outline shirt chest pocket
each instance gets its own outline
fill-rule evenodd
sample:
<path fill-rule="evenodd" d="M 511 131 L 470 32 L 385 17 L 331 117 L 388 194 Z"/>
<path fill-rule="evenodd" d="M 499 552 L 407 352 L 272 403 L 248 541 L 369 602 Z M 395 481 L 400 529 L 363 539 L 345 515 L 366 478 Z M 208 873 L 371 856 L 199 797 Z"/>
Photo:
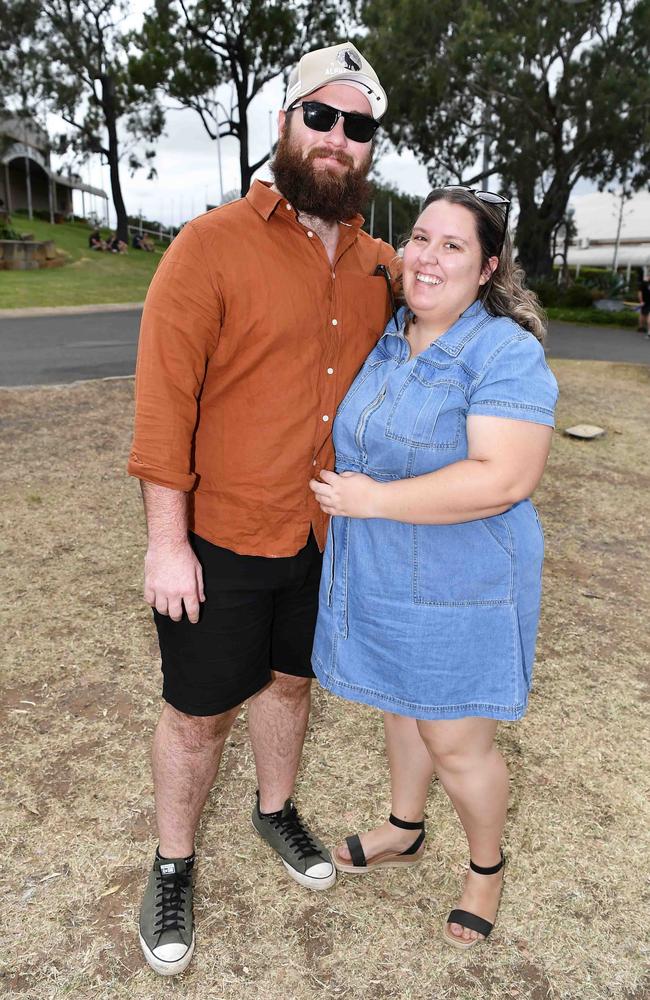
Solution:
<path fill-rule="evenodd" d="M 427 377 L 415 369 L 401 386 L 388 415 L 385 432 L 387 437 L 416 448 L 435 449 L 456 449 L 459 444 L 467 406 L 464 393 L 459 384 L 443 377 Z"/>

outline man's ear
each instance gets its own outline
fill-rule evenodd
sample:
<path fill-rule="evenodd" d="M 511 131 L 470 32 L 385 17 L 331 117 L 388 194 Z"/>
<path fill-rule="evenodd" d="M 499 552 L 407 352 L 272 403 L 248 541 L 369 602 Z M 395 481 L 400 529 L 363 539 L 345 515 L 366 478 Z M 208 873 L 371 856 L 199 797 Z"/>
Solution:
<path fill-rule="evenodd" d="M 283 109 L 278 112 L 278 135 L 282 134 L 284 130 L 286 121 L 286 113 Z"/>

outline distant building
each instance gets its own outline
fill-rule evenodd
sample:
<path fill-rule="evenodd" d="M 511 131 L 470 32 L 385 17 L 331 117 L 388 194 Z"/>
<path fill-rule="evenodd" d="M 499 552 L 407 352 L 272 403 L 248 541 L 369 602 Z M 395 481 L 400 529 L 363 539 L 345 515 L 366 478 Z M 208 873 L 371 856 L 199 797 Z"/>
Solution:
<path fill-rule="evenodd" d="M 0 198 L 3 202 L 0 209 L 10 214 L 16 211 L 27 212 L 31 219 L 34 212 L 48 212 L 52 223 L 56 216 L 66 217 L 72 214 L 72 191 L 77 190 L 82 191 L 82 200 L 85 193 L 108 201 L 108 196 L 103 190 L 84 184 L 79 176 L 72 174 L 68 176 L 56 173 L 50 168 L 49 141 L 47 133 L 34 122 L 13 117 L 0 116 Z"/>
<path fill-rule="evenodd" d="M 568 250 L 568 264 L 572 267 L 586 267 L 625 268 L 628 274 L 633 267 L 650 267 L 650 191 L 641 191 L 622 201 L 620 196 L 604 192 L 595 192 L 574 196 L 570 199 L 570 207 L 575 210 L 574 221 L 578 232 Z"/>

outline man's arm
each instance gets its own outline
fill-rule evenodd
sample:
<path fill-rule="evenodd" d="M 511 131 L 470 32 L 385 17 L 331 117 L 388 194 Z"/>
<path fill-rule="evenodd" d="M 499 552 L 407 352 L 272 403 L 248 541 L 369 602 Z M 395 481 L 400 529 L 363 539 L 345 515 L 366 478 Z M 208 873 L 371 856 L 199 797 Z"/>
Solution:
<path fill-rule="evenodd" d="M 168 615 L 175 621 L 181 620 L 184 608 L 190 621 L 194 623 L 198 621 L 201 602 L 205 600 L 202 569 L 189 543 L 187 528 L 187 493 L 142 481 L 141 486 L 147 525 L 148 545 L 145 560 L 144 599 L 161 614 Z"/>
<path fill-rule="evenodd" d="M 197 420 L 197 403 L 209 360 L 218 345 L 223 304 L 195 225 L 187 224 L 167 251 L 156 272 L 147 294 L 140 333 L 136 377 L 135 433 L 127 471 L 141 480 L 149 543 L 145 559 L 145 600 L 160 613 L 180 621 L 184 608 L 191 622 L 198 622 L 200 603 L 204 599 L 202 571 L 188 540 L 187 497 L 197 478 L 190 459 Z"/>

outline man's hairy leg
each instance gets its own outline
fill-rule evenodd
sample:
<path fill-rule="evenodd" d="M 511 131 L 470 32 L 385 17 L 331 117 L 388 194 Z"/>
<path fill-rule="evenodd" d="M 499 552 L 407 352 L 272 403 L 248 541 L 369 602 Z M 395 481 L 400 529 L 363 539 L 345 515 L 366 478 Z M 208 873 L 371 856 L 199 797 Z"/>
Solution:
<path fill-rule="evenodd" d="M 160 855 L 171 858 L 189 857 L 194 849 L 194 837 L 204 805 L 217 774 L 224 743 L 240 708 L 238 707 L 219 715 L 206 717 L 193 717 L 178 711 L 169 704 L 165 704 L 154 735 L 152 760 Z"/>
<path fill-rule="evenodd" d="M 274 672 L 273 681 L 248 701 L 248 726 L 255 759 L 260 797 L 260 810 L 266 813 L 280 810 L 293 793 L 309 716 L 311 699 L 311 679 Z"/>

